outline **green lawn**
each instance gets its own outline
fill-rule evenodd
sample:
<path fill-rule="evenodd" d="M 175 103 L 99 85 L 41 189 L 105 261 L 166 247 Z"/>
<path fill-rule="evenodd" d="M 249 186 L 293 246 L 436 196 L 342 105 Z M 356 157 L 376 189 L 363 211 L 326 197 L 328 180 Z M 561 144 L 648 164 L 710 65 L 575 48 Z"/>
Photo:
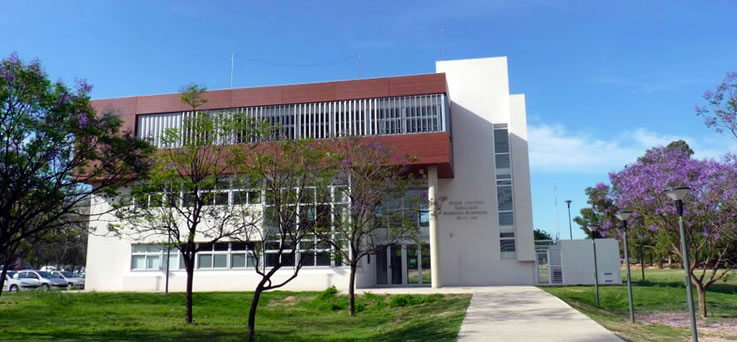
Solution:
<path fill-rule="evenodd" d="M 250 304 L 251 293 L 194 293 L 194 325 L 184 325 L 184 294 L 178 293 L 167 296 L 155 293 L 97 293 L 29 292 L 17 294 L 3 294 L 0 298 L 0 341 L 229 341 L 244 340 L 248 308 Z M 458 332 L 470 299 L 469 295 L 409 295 L 398 296 L 370 295 L 360 296 L 357 307 L 362 311 L 355 317 L 348 317 L 346 312 L 347 298 L 327 292 L 268 292 L 262 296 L 256 323 L 257 341 L 455 341 Z"/>
<path fill-rule="evenodd" d="M 546 291 L 557 296 L 569 304 L 627 340 L 634 341 L 688 341 L 690 334 L 688 328 L 677 328 L 659 324 L 628 323 L 628 308 L 627 289 L 624 284 L 620 286 L 600 286 L 600 308 L 594 307 L 594 286 L 542 287 Z M 636 315 L 641 314 L 687 312 L 686 296 L 682 270 L 646 270 L 646 281 L 641 281 L 640 268 L 633 268 L 633 293 Z M 710 316 L 705 323 L 713 324 L 726 319 L 732 321 L 737 317 L 737 279 L 733 277 L 726 282 L 716 283 L 707 293 L 707 308 Z M 720 338 L 737 340 L 737 333 L 732 332 L 719 332 Z M 701 329 L 700 336 L 714 337 L 714 332 L 709 329 Z M 623 280 L 626 279 L 623 271 Z M 695 302 L 697 297 L 694 291 Z"/>

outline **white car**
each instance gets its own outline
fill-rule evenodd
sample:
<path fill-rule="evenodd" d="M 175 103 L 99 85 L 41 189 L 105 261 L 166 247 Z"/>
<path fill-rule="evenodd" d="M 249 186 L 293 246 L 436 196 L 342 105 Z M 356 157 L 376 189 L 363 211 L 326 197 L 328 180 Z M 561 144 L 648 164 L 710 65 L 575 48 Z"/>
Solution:
<path fill-rule="evenodd" d="M 14 278 L 15 272 L 7 271 L 5 282 L 3 286 L 3 290 L 8 292 L 13 293 L 17 292 L 21 290 L 27 290 L 38 289 L 41 285 L 40 281 L 33 279 L 18 279 Z"/>
<path fill-rule="evenodd" d="M 67 289 L 84 289 L 85 279 L 81 277 L 75 275 L 71 272 L 65 271 L 52 271 L 51 274 L 56 275 L 64 279 L 67 283 Z"/>
<path fill-rule="evenodd" d="M 44 271 L 27 270 L 23 270 L 14 275 L 14 279 L 23 280 L 32 280 L 34 279 L 40 281 L 40 289 L 45 291 L 52 289 L 65 289 L 68 287 L 68 283 L 64 279 L 60 277 Z"/>

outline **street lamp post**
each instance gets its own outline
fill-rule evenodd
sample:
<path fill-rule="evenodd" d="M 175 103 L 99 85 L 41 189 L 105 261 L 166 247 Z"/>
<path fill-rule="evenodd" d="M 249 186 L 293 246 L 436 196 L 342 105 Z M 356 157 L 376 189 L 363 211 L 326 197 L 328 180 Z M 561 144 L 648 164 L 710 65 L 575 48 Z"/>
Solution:
<path fill-rule="evenodd" d="M 595 296 L 595 303 L 597 307 L 600 305 L 599 297 L 598 270 L 597 260 L 596 245 L 595 238 L 596 240 L 596 232 L 601 228 L 597 225 L 587 225 L 587 229 L 591 232 L 592 240 L 593 251 L 594 271 Z"/>
<path fill-rule="evenodd" d="M 624 254 L 625 254 L 627 284 L 628 290 L 629 311 L 631 323 L 635 323 L 635 319 L 633 305 L 633 295 L 631 281 L 630 264 L 628 243 L 627 234 L 627 221 L 633 213 L 629 211 L 622 211 L 616 214 L 617 218 L 622 221 L 623 225 Z"/>
<path fill-rule="evenodd" d="M 567 204 L 569 220 L 569 226 L 570 240 L 572 240 L 572 228 L 571 215 L 570 206 L 572 202 L 571 200 L 566 200 L 565 203 Z"/>
<path fill-rule="evenodd" d="M 688 246 L 686 242 L 686 238 L 683 217 L 683 200 L 688 193 L 690 189 L 689 187 L 677 187 L 666 190 L 666 195 L 675 202 L 676 209 L 679 216 L 679 228 L 683 266 L 685 273 L 685 279 L 687 291 L 687 296 L 691 327 L 692 337 L 692 342 L 698 342 L 698 335 L 693 301 L 692 286 L 690 270 Z"/>

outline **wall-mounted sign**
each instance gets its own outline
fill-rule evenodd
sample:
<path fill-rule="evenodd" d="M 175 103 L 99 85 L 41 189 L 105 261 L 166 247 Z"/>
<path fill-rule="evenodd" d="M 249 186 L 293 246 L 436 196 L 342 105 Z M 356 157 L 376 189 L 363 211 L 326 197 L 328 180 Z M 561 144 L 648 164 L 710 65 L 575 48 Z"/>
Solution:
<path fill-rule="evenodd" d="M 445 203 L 442 211 L 442 215 L 454 217 L 457 220 L 478 220 L 480 216 L 488 215 L 488 211 L 484 207 L 484 201 L 479 200 L 457 201 L 452 201 L 452 200 Z"/>

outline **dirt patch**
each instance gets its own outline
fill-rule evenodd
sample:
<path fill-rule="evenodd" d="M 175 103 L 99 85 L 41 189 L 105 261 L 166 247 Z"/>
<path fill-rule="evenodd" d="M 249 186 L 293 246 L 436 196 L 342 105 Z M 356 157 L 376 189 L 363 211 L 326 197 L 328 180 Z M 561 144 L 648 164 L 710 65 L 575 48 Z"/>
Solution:
<path fill-rule="evenodd" d="M 697 327 L 699 331 L 699 336 L 707 337 L 704 341 L 718 342 L 725 341 L 734 341 L 737 337 L 737 317 L 711 317 L 707 320 L 697 318 Z M 644 323 L 665 325 L 680 328 L 690 328 L 690 321 L 688 313 L 684 312 L 670 313 L 658 312 L 656 313 L 647 313 L 638 315 L 638 319 Z"/>
<path fill-rule="evenodd" d="M 282 306 L 292 306 L 298 302 L 299 301 L 296 296 L 288 296 L 278 300 L 274 300 L 270 301 L 268 305 L 269 307 Z"/>

